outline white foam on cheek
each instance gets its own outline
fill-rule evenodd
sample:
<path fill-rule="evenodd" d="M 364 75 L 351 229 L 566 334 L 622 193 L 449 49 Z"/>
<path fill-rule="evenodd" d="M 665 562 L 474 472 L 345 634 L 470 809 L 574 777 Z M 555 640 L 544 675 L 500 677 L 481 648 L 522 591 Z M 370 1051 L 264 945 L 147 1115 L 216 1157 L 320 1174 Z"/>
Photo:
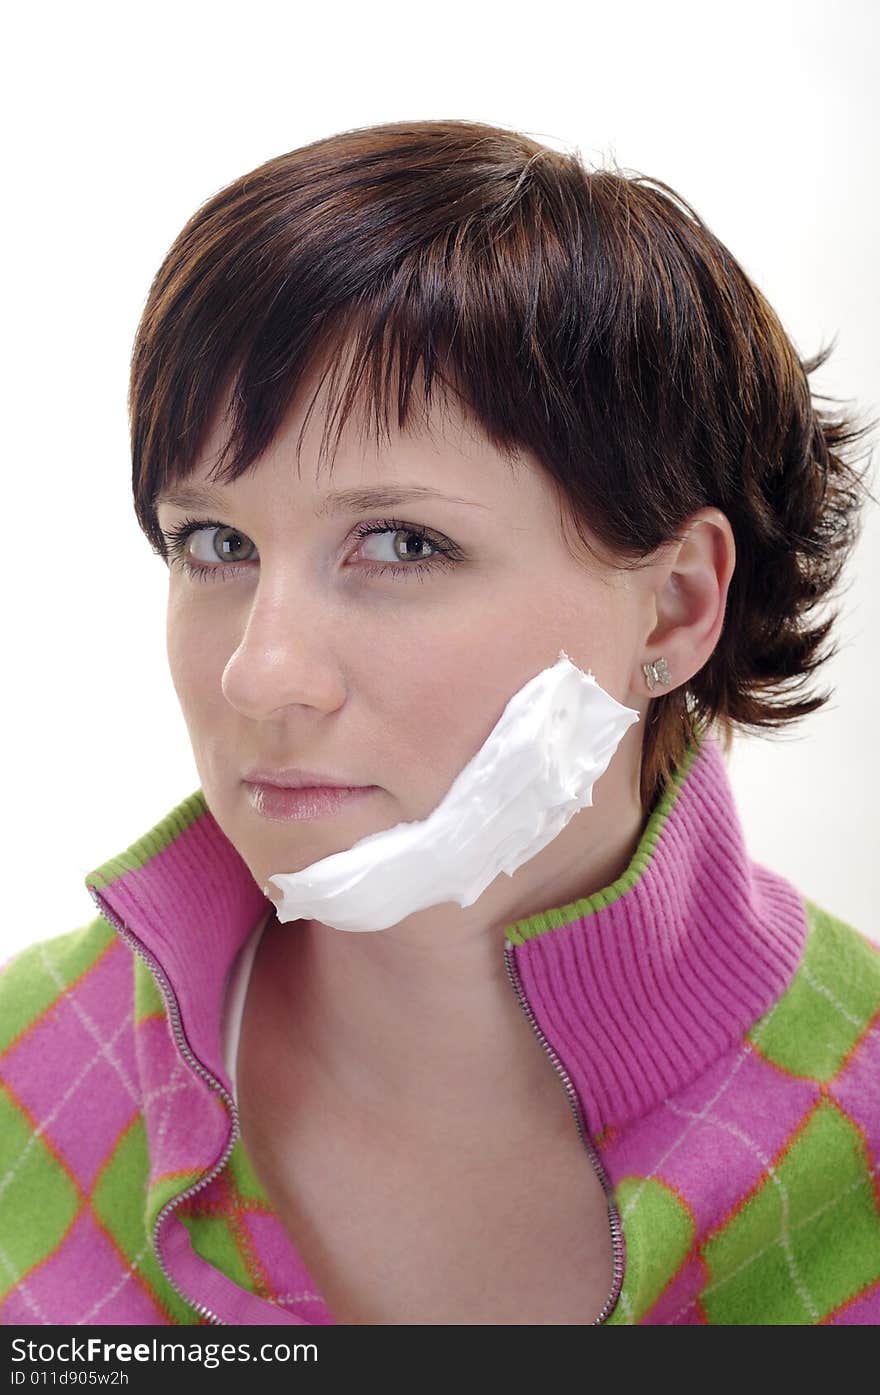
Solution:
<path fill-rule="evenodd" d="M 405 822 L 362 838 L 350 848 L 322 859 L 295 873 L 273 873 L 263 891 L 274 903 L 278 920 L 312 919 L 341 930 L 374 931 L 388 928 L 418 910 L 451 901 L 468 908 L 501 872 L 510 875 L 550 843 L 578 810 L 592 805 L 592 787 L 605 771 L 626 730 L 639 719 L 639 712 L 617 702 L 561 650 L 558 661 L 528 681 L 510 700 L 482 747 L 461 771 L 438 806 L 422 821 Z"/>

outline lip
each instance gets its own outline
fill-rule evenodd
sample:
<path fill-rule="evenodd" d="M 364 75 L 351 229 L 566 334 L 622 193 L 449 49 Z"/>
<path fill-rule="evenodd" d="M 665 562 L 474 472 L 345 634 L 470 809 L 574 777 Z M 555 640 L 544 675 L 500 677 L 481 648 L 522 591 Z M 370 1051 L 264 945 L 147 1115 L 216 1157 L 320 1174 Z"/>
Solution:
<path fill-rule="evenodd" d="M 243 777 L 246 783 L 257 785 L 270 785 L 276 788 L 306 788 L 315 789 L 338 788 L 376 788 L 350 779 L 335 777 L 329 774 L 290 767 L 274 770 L 267 768 L 255 769 L 249 772 Z"/>
<path fill-rule="evenodd" d="M 277 822 L 298 821 L 330 816 L 362 798 L 377 791 L 377 786 L 318 786 L 282 787 L 270 783 L 246 782 L 251 806 L 259 816 Z"/>

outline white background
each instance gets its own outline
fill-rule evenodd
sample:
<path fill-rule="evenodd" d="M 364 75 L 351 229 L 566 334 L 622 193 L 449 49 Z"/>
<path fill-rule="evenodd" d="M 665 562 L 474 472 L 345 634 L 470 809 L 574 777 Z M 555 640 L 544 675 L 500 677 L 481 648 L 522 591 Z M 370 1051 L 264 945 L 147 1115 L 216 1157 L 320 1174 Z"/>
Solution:
<path fill-rule="evenodd" d="M 5 23 L 3 192 L 4 450 L 6 460 L 4 757 L 7 869 L 0 960 L 20 945 L 84 925 L 96 912 L 82 882 L 87 872 L 141 836 L 199 783 L 164 654 L 166 570 L 137 527 L 132 508 L 126 410 L 128 356 L 149 283 L 182 224 L 220 186 L 273 156 L 337 130 L 389 120 L 456 117 L 512 126 L 598 166 L 606 158 L 669 183 L 691 202 L 768 296 L 803 357 L 837 334 L 838 346 L 813 388 L 851 400 L 870 417 L 880 412 L 878 332 L 878 10 L 870 0 L 589 5 L 548 2 L 537 6 L 485 4 L 323 6 L 195 4 L 17 6 Z M 840 653 L 819 676 L 836 691 L 829 706 L 784 735 L 737 739 L 730 770 L 750 852 L 827 908 L 878 940 L 877 740 L 880 510 L 870 505 L 841 604 Z"/>

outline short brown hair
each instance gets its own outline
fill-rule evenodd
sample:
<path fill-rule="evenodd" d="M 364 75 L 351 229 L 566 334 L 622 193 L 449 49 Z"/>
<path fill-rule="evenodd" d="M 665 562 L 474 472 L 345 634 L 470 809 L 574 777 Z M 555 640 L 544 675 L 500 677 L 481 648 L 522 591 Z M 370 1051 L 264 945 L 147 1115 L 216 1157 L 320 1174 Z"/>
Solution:
<path fill-rule="evenodd" d="M 621 567 L 638 567 L 700 507 L 717 506 L 730 520 L 738 553 L 719 642 L 699 673 L 667 693 L 655 688 L 645 724 L 640 791 L 646 812 L 664 791 L 695 734 L 714 723 L 728 751 L 735 726 L 756 730 L 789 723 L 824 705 L 832 694 L 802 691 L 810 673 L 837 651 L 819 652 L 839 613 L 807 623 L 835 586 L 861 529 L 860 508 L 870 493 L 848 450 L 877 424 L 817 409 L 807 379 L 834 346 L 803 362 L 766 299 L 689 204 L 660 180 L 612 169 L 587 170 L 578 153 L 559 153 L 518 132 L 466 120 L 424 120 L 346 130 L 272 159 L 220 190 L 195 212 L 171 246 L 151 285 L 132 352 L 129 400 L 135 511 L 154 550 L 167 559 L 155 496 L 192 472 L 214 409 L 229 395 L 231 428 L 213 477 L 231 482 L 249 469 L 271 443 L 304 377 L 332 346 L 351 341 L 354 351 L 341 409 L 327 414 L 338 421 L 334 447 L 353 406 L 365 402 L 387 431 L 393 390 L 399 430 L 409 425 L 412 381 L 420 368 L 429 402 L 436 383 L 449 384 L 495 448 L 507 455 L 530 450 L 554 481 L 566 516 L 590 552 L 594 536 Z"/>

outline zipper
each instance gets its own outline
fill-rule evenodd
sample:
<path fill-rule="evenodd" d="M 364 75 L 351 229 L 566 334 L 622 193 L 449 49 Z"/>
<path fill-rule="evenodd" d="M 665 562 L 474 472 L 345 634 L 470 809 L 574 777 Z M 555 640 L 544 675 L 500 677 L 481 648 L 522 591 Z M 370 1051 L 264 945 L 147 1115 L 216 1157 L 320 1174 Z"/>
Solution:
<path fill-rule="evenodd" d="M 191 1067 L 217 1091 L 229 1109 L 232 1122 L 232 1129 L 224 1152 L 213 1168 L 196 1183 L 169 1199 L 158 1214 L 153 1231 L 153 1249 L 162 1272 L 170 1287 L 195 1311 L 215 1325 L 228 1325 L 221 1317 L 189 1296 L 170 1274 L 162 1253 L 159 1235 L 163 1222 L 176 1207 L 209 1184 L 225 1166 L 239 1135 L 238 1111 L 232 1098 L 223 1086 L 192 1053 L 182 1031 L 179 1008 L 175 994 L 158 962 L 145 948 L 139 940 L 102 901 L 98 892 L 89 886 L 88 891 L 102 915 L 110 922 L 150 969 L 166 1001 L 176 1044 Z M 622 1286 L 624 1263 L 622 1224 L 610 1182 L 583 1121 L 583 1110 L 574 1084 L 540 1027 L 523 989 L 512 942 L 504 946 L 505 966 L 516 997 L 535 1035 L 548 1056 L 566 1091 L 577 1129 L 606 1197 L 613 1247 L 613 1265 L 612 1288 L 600 1312 L 590 1325 L 602 1325 L 615 1306 Z"/>
<path fill-rule="evenodd" d="M 568 1073 L 538 1024 L 532 1008 L 525 994 L 516 961 L 514 945 L 508 941 L 504 945 L 505 964 L 510 981 L 518 1001 L 538 1040 L 548 1056 L 566 1091 L 578 1132 L 605 1193 L 613 1247 L 613 1269 L 611 1290 L 598 1315 L 590 1325 L 602 1325 L 615 1306 L 622 1287 L 624 1264 L 624 1249 L 622 1224 L 610 1182 L 584 1122 L 583 1111 L 576 1089 Z"/>
<path fill-rule="evenodd" d="M 234 1102 L 223 1086 L 197 1059 L 188 1046 L 181 1027 L 179 1007 L 173 990 L 159 964 L 127 927 L 105 906 L 97 892 L 89 886 L 89 891 L 101 914 L 113 924 L 125 940 L 147 965 L 156 980 L 167 1003 L 174 1035 L 179 1049 L 194 1070 L 201 1076 L 220 1094 L 230 1111 L 232 1122 L 232 1130 L 224 1153 L 211 1171 L 190 1187 L 169 1199 L 158 1214 L 154 1227 L 153 1246 L 161 1271 L 169 1284 L 187 1304 L 213 1324 L 228 1325 L 221 1317 L 185 1293 L 170 1274 L 161 1251 L 159 1233 L 166 1217 L 184 1201 L 208 1185 L 224 1167 L 239 1135 L 238 1113 Z"/>

